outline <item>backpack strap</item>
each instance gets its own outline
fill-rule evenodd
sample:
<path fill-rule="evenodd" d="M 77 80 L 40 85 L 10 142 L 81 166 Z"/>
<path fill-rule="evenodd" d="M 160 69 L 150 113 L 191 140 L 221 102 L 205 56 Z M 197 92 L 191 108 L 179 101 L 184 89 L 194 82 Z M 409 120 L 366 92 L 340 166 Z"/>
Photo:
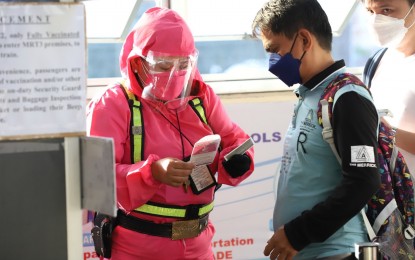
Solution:
<path fill-rule="evenodd" d="M 373 56 L 369 58 L 365 65 L 363 73 L 363 81 L 368 88 L 370 88 L 371 82 L 374 75 L 376 71 L 378 64 L 379 66 L 380 61 L 387 49 L 388 48 L 384 48 L 377 50 Z"/>
<path fill-rule="evenodd" d="M 376 234 L 374 229 L 370 223 L 370 222 L 366 214 L 366 212 L 365 208 L 366 207 L 362 208 L 360 212 L 363 218 L 364 222 L 370 241 L 374 241 L 375 237 L 376 239 Z"/>
<path fill-rule="evenodd" d="M 319 106 L 318 110 L 319 124 L 323 127 L 322 134 L 324 140 L 329 144 L 331 149 L 336 157 L 339 163 L 341 164 L 341 159 L 337 151 L 334 143 L 333 132 L 331 121 L 332 117 L 332 111 L 334 103 L 334 99 L 335 95 L 339 89 L 346 85 L 351 84 L 357 85 L 363 87 L 367 89 L 365 85 L 355 75 L 347 73 L 342 73 L 333 80 L 326 88 L 323 93 L 321 97 Z M 365 208 L 363 208 L 360 212 L 363 218 L 367 231 L 369 237 L 371 241 L 376 237 L 375 229 L 374 231 L 367 216 Z"/>
<path fill-rule="evenodd" d="M 342 87 L 347 85 L 352 84 L 363 87 L 367 89 L 365 85 L 354 75 L 350 73 L 341 73 L 327 86 L 322 95 L 320 100 L 317 115 L 318 113 L 319 123 L 323 128 L 322 134 L 323 138 L 330 146 L 330 147 L 340 164 L 341 159 L 336 149 L 334 142 L 332 124 L 331 125 L 333 107 L 335 100 L 335 95 Z"/>
<path fill-rule="evenodd" d="M 329 104 L 327 100 L 325 99 L 321 99 L 320 102 L 321 106 L 322 120 L 322 128 L 323 126 L 322 134 L 323 138 L 330 146 L 330 147 L 339 163 L 341 163 L 341 159 L 338 153 L 337 152 L 334 142 L 333 134 L 333 130 L 331 125 L 329 111 Z"/>
<path fill-rule="evenodd" d="M 393 129 L 390 129 L 381 122 L 378 129 L 378 158 L 380 166 L 386 166 L 382 171 L 380 168 L 380 172 L 383 188 L 378 191 L 368 203 L 368 209 L 364 208 L 360 211 L 362 216 L 370 239 L 373 240 L 389 217 L 398 207 L 405 219 L 404 236 L 408 239 L 413 239 L 415 236 L 415 231 L 412 226 L 414 209 L 413 204 L 413 195 L 411 175 L 407 171 L 404 159 L 395 145 L 393 135 L 394 137 Z M 340 159 L 334 144 L 331 123 L 332 112 L 335 100 L 335 96 L 337 92 L 344 92 L 342 88 L 348 84 L 353 84 L 367 88 L 357 77 L 352 74 L 341 74 L 329 84 L 322 94 L 318 112 L 319 122 L 323 129 L 322 133 L 323 137 L 329 144 L 340 163 Z M 367 92 L 360 95 L 371 95 Z M 369 215 L 373 223 L 372 225 L 369 220 Z M 394 187 L 396 182 L 399 187 Z M 380 152 L 384 156 L 379 156 Z M 379 203 L 383 204 L 380 207 Z"/>

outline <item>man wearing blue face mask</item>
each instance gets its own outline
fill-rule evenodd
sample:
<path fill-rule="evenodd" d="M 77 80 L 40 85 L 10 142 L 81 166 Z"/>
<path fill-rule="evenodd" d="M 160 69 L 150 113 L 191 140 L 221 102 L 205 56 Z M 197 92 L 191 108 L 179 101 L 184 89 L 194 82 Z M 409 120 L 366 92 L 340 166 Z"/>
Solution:
<path fill-rule="evenodd" d="M 301 60 L 307 51 L 304 51 L 300 59 L 295 59 L 292 55 L 292 50 L 296 41 L 298 35 L 296 35 L 293 43 L 289 52 L 282 57 L 277 53 L 271 53 L 269 61 L 269 71 L 275 75 L 281 80 L 288 86 L 292 86 L 297 83 L 300 83 L 301 81 L 299 69 L 301 62 Z"/>
<path fill-rule="evenodd" d="M 329 85 L 345 72 L 345 64 L 343 60 L 335 61 L 331 55 L 332 31 L 327 17 L 317 0 L 269 0 L 258 12 L 252 24 L 253 34 L 261 39 L 265 50 L 271 54 L 269 70 L 288 86 L 299 85 L 295 92 L 298 98 L 290 125 L 286 134 L 273 219 L 274 233 L 265 246 L 264 254 L 272 259 L 354 259 L 355 243 L 369 241 L 360 211 L 379 188 L 380 182 L 377 166 L 377 159 L 373 159 L 373 163 L 356 164 L 356 151 L 368 151 L 361 159 L 376 158 L 378 116 L 369 92 L 363 87 L 348 82 L 334 98 L 332 118 L 334 144 L 340 157 L 340 163 L 323 137 L 317 114 L 320 98 Z"/>
<path fill-rule="evenodd" d="M 397 129 L 395 137 L 397 145 L 404 156 L 408 165 L 410 171 L 415 178 L 415 79 L 414 75 L 415 61 L 415 0 L 362 0 L 366 8 L 371 15 L 370 25 L 381 46 L 387 48 L 386 52 L 378 59 L 379 62 L 377 68 L 371 69 L 372 73 L 368 73 L 369 71 L 365 70 L 364 78 L 371 82 L 369 86 L 373 95 L 374 101 L 378 109 L 388 109 L 391 113 L 381 119 Z"/>

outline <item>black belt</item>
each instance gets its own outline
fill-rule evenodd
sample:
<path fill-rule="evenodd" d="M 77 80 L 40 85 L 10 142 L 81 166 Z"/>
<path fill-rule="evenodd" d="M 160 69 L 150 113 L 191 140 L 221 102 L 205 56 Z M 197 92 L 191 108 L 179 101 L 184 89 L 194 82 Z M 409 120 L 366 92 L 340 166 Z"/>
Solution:
<path fill-rule="evenodd" d="M 154 236 L 165 237 L 170 238 L 174 240 L 179 239 L 195 237 L 199 235 L 203 230 L 205 230 L 208 224 L 208 214 L 198 219 L 178 221 L 171 223 L 156 223 L 151 221 L 138 218 L 131 215 L 127 215 L 121 210 L 119 210 L 117 216 L 117 224 L 127 229 L 141 233 Z"/>

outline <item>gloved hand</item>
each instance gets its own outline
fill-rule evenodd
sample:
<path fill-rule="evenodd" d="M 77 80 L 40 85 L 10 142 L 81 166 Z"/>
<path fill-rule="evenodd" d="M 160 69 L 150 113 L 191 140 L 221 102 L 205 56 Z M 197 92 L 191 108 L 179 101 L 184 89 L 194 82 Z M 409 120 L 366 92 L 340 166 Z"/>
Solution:
<path fill-rule="evenodd" d="M 231 177 L 236 178 L 242 176 L 245 172 L 249 170 L 251 162 L 251 161 L 250 157 L 246 154 L 234 154 L 228 161 L 224 160 L 223 159 L 222 163 L 225 169 L 229 174 Z"/>

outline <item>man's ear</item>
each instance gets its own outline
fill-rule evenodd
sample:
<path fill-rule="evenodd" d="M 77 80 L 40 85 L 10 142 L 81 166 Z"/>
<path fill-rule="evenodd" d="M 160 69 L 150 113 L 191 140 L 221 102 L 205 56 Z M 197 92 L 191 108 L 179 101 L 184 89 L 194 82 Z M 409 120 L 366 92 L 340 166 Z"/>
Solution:
<path fill-rule="evenodd" d="M 298 33 L 299 40 L 301 40 L 303 44 L 304 48 L 304 51 L 308 51 L 311 48 L 313 39 L 312 34 L 307 30 L 303 28 L 304 29 L 300 29 Z"/>

